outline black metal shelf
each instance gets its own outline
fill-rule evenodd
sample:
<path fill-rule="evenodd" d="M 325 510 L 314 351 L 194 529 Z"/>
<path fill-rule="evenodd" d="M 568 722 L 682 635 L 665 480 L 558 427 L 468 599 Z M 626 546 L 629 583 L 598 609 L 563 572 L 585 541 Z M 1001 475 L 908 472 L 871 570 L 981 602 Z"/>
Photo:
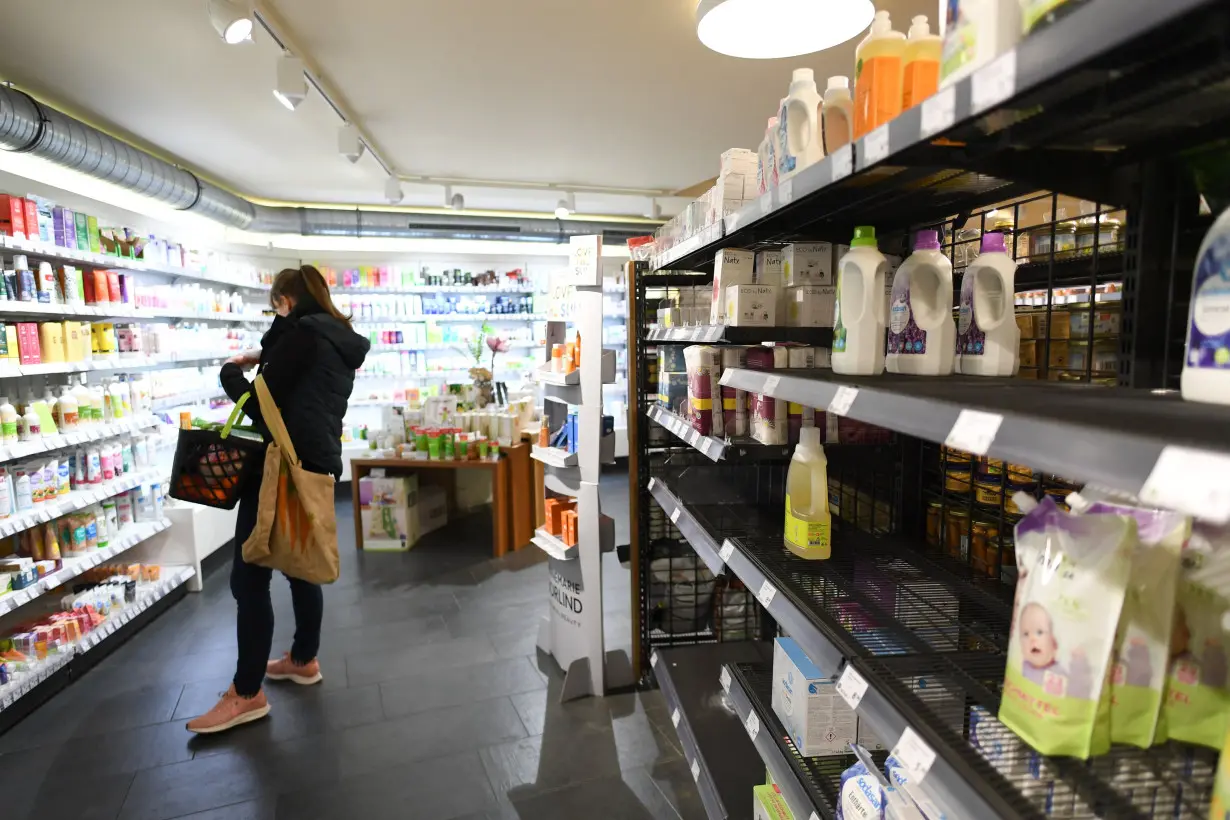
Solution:
<path fill-rule="evenodd" d="M 1093 0 L 1060 23 L 1026 37 L 1016 48 L 848 146 L 808 168 L 712 228 L 659 255 L 654 268 L 711 269 L 717 251 L 725 247 L 753 248 L 800 239 L 845 242 L 853 225 L 867 223 L 888 229 L 939 222 L 961 211 L 1046 188 L 1101 201 L 1125 201 L 1134 178 L 1118 171 L 1145 156 L 1169 154 L 1224 134 L 1230 99 L 1224 80 L 1230 72 L 1227 50 L 1230 9 L 1216 0 Z"/>
<path fill-rule="evenodd" d="M 1230 465 L 1230 412 L 1224 406 L 1184 402 L 1175 391 L 1155 391 L 1002 378 L 901 376 L 855 377 L 836 375 L 830 370 L 757 371 L 731 368 L 723 373 L 722 384 L 791 401 L 957 448 L 1026 465 L 1076 481 L 1087 482 L 1217 522 L 1230 520 L 1230 472 L 1214 465 Z"/>
<path fill-rule="evenodd" d="M 694 780 L 710 820 L 752 818 L 752 789 L 763 782 L 763 766 L 738 714 L 724 701 L 720 674 L 724 665 L 745 662 L 762 662 L 770 657 L 770 645 L 763 642 L 746 641 L 662 649 L 651 655 L 651 667 L 661 689 Z"/>
<path fill-rule="evenodd" d="M 793 448 L 786 446 L 765 445 L 749 437 L 739 437 L 729 439 L 702 435 L 684 418 L 660 405 L 654 405 L 647 409 L 647 417 L 713 461 L 740 462 L 789 461 Z"/>
<path fill-rule="evenodd" d="M 698 325 L 679 327 L 653 327 L 643 341 L 647 343 L 710 344 L 722 344 L 757 345 L 763 342 L 788 342 L 823 347 L 832 347 L 833 328 L 769 327 L 751 327 L 716 325 Z"/>

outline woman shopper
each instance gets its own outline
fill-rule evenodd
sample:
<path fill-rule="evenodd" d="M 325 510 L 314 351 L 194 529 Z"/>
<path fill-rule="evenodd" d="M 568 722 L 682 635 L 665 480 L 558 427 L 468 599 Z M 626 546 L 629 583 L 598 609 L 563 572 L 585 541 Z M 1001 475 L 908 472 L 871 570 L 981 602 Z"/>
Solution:
<path fill-rule="evenodd" d="M 271 288 L 270 301 L 278 316 L 262 339 L 260 352 L 239 355 L 224 363 L 219 378 L 228 397 L 237 402 L 244 393 L 253 392 L 243 409 L 268 442 L 270 438 L 251 384 L 242 370 L 256 363 L 279 410 L 304 469 L 341 478 L 341 430 L 357 367 L 361 366 L 371 344 L 353 331 L 350 321 L 333 304 L 324 278 L 315 267 L 304 266 L 279 272 Z M 270 595 L 272 570 L 243 561 L 242 547 L 256 524 L 261 483 L 259 471 L 244 489 L 239 502 L 230 585 L 237 604 L 238 661 L 232 685 L 210 712 L 187 723 L 188 730 L 199 733 L 217 733 L 264 717 L 271 711 L 261 686 L 265 677 L 308 685 L 323 680 L 317 658 L 324 600 L 320 586 L 288 576 L 296 625 L 292 648 L 279 660 L 269 660 L 274 629 L 274 615 Z"/>

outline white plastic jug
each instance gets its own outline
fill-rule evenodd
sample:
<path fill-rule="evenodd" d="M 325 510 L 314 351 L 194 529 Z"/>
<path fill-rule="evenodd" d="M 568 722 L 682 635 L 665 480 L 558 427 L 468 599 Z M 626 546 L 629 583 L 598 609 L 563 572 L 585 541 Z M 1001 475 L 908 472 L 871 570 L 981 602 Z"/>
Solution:
<path fill-rule="evenodd" d="M 885 256 L 878 251 L 874 227 L 860 226 L 855 229 L 850 249 L 841 259 L 838 265 L 837 287 L 832 354 L 832 368 L 835 373 L 850 375 L 880 375 L 885 365 L 886 303 L 884 297 L 889 266 Z"/>
<path fill-rule="evenodd" d="M 794 69 L 791 86 L 784 106 L 785 116 L 786 153 L 793 158 L 794 164 L 790 174 L 797 173 L 824 158 L 823 136 L 820 120 L 821 97 L 816 86 L 813 69 L 808 68 Z"/>
<path fill-rule="evenodd" d="M 820 430 L 814 426 L 800 430 L 800 440 L 793 453 L 787 476 L 785 511 L 784 546 L 795 555 L 808 560 L 825 560 L 831 557 L 831 519 L 827 473 L 827 461 L 821 441 Z"/>
<path fill-rule="evenodd" d="M 849 78 L 845 76 L 828 77 L 827 87 L 823 97 L 823 107 L 822 112 L 825 147 L 829 154 L 853 140 L 853 123 L 854 103 L 849 87 Z"/>
<path fill-rule="evenodd" d="M 1188 324 L 1185 362 L 1181 377 L 1181 393 L 1184 398 L 1197 401 L 1230 404 L 1230 286 L 1230 209 L 1226 209 L 1217 219 L 1206 235 L 1199 250 L 1193 282 Z"/>
<path fill-rule="evenodd" d="M 889 372 L 922 375 L 948 375 L 954 372 L 956 329 L 952 313 L 953 295 L 952 266 L 947 256 L 941 250 L 936 230 L 922 230 L 916 235 L 913 254 L 898 268 L 893 280 L 889 312 L 889 328 L 887 345 L 886 368 Z"/>
<path fill-rule="evenodd" d="M 1003 232 L 988 232 L 982 236 L 980 254 L 966 269 L 962 282 L 956 351 L 958 372 L 965 375 L 994 376 L 1016 376 L 1019 364 L 1020 330 L 1015 321 L 1014 277 L 1017 265 L 1006 252 Z"/>

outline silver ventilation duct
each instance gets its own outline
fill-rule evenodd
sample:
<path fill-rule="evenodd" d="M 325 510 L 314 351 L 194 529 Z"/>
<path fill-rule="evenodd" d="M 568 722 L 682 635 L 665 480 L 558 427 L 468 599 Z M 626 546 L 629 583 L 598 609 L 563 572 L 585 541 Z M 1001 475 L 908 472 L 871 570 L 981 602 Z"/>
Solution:
<path fill-rule="evenodd" d="M 315 236 L 482 239 L 546 242 L 566 241 L 569 236 L 601 233 L 611 242 L 647 233 L 650 226 L 641 223 L 593 222 L 506 218 L 475 218 L 449 214 L 411 214 L 399 212 L 260 206 L 200 179 L 195 174 L 131 146 L 42 103 L 11 87 L 0 86 L 0 149 L 31 154 L 157 200 L 172 207 L 201 215 L 227 226 L 255 232 Z"/>

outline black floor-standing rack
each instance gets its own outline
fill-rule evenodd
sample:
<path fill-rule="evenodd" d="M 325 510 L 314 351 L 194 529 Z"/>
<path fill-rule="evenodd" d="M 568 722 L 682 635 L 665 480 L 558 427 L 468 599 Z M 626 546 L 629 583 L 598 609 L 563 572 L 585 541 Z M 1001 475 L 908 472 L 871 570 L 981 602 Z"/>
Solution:
<path fill-rule="evenodd" d="M 833 817 L 839 776 L 852 757 L 801 758 L 769 708 L 769 639 L 785 631 L 824 669 L 835 670 L 866 724 L 888 749 L 898 746 L 951 818 L 1205 818 L 1217 756 L 1213 751 L 1173 743 L 1145 750 L 1117 747 L 1090 762 L 1038 757 L 1008 733 L 1021 765 L 994 767 L 971 746 L 971 717 L 998 713 L 1013 596 L 1013 465 L 1027 465 L 1035 497 L 1087 486 L 1134 495 L 1208 519 L 1225 519 L 1226 475 L 1199 477 L 1182 469 L 1183 457 L 1230 459 L 1230 409 L 1184 402 L 1177 396 L 1195 251 L 1214 216 L 1230 202 L 1230 5 L 1212 0 L 1090 0 L 989 65 L 803 172 L 736 214 L 644 262 L 629 264 L 629 352 L 635 417 L 630 427 L 636 672 L 661 686 L 710 817 L 751 817 L 753 785 L 769 770 L 798 820 Z M 1015 290 L 1042 292 L 1033 379 L 838 377 L 829 370 L 725 372 L 722 383 L 835 414 L 851 429 L 850 442 L 828 447 L 835 543 L 831 561 L 800 561 L 782 548 L 782 501 L 789 448 L 698 434 L 657 398 L 656 355 L 662 345 L 788 342 L 827 346 L 828 330 L 659 327 L 656 310 L 678 289 L 711 283 L 714 254 L 722 248 L 771 249 L 793 241 L 848 242 L 854 225 L 876 225 L 882 251 L 904 255 L 917 228 L 939 228 L 958 289 L 966 245 L 1005 223 L 1019 264 Z M 975 482 L 962 444 L 987 415 L 998 419 L 984 456 L 1000 465 L 998 481 Z M 1076 218 L 1091 222 L 1095 239 L 1075 249 L 1058 240 Z M 1062 214 L 1060 194 L 1083 201 L 1079 213 Z M 1073 322 L 1066 336 L 1055 330 L 1058 318 Z"/>

